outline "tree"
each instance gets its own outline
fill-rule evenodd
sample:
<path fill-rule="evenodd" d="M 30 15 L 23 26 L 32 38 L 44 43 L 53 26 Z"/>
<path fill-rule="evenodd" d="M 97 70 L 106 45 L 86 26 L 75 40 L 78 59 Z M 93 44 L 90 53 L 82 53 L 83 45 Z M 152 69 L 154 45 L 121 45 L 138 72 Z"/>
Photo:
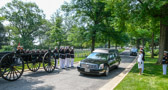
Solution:
<path fill-rule="evenodd" d="M 14 41 L 13 43 L 16 45 L 20 42 L 24 47 L 25 49 L 34 47 L 33 46 L 33 43 L 35 39 L 36 36 L 38 36 L 38 30 L 43 28 L 44 16 L 43 11 L 39 9 L 39 7 L 34 3 L 27 2 L 23 2 L 18 0 L 14 0 L 11 2 L 6 4 L 6 6 L 1 9 L 2 11 L 2 17 L 3 15 L 6 19 L 6 20 L 10 22 L 10 25 L 9 25 L 12 32 L 11 36 Z"/>
<path fill-rule="evenodd" d="M 5 37 L 6 32 L 4 27 L 2 23 L 0 21 L 0 50 L 4 44 L 5 46 L 5 42 L 4 42 L 6 38 L 5 39 L 6 35 Z"/>
<path fill-rule="evenodd" d="M 87 22 L 88 27 L 90 27 L 89 31 L 91 34 L 90 33 L 92 42 L 91 49 L 91 51 L 93 51 L 95 47 L 96 38 L 96 34 L 98 31 L 100 27 L 99 26 L 99 25 L 102 21 L 104 18 L 103 16 L 105 11 L 105 2 L 102 0 L 85 0 L 87 1 L 81 0 L 72 0 L 71 4 L 69 6 L 68 4 L 66 5 L 61 6 L 65 9 L 62 9 L 69 12 L 74 12 L 73 15 L 75 14 L 75 15 L 80 17 L 76 17 L 80 20 L 82 20 L 82 18 L 88 18 L 92 21 L 88 23 Z"/>
<path fill-rule="evenodd" d="M 57 45 L 59 48 L 61 45 L 65 45 L 66 36 L 66 32 L 64 28 L 63 27 L 63 19 L 61 15 L 60 16 L 59 11 L 57 11 L 57 12 L 53 14 L 51 18 L 52 18 L 51 21 L 52 21 L 51 24 L 50 30 L 46 32 L 46 36 L 47 34 L 49 36 L 47 40 L 48 44 L 53 47 Z"/>
<path fill-rule="evenodd" d="M 135 15 L 135 14 L 138 16 L 134 17 L 133 17 L 135 21 L 135 18 L 141 21 L 147 22 L 145 21 L 152 18 L 152 20 L 160 21 L 160 36 L 159 53 L 159 58 L 157 62 L 159 64 L 160 64 L 163 56 L 163 52 L 164 50 L 168 50 L 168 48 L 165 46 L 168 46 L 167 40 L 168 42 L 168 37 L 165 36 L 168 34 L 167 30 L 168 28 L 168 23 L 167 25 L 168 19 L 168 1 L 154 0 L 149 0 L 145 1 L 139 0 L 128 0 L 125 2 L 130 2 L 130 4 L 132 8 L 131 13 Z"/>

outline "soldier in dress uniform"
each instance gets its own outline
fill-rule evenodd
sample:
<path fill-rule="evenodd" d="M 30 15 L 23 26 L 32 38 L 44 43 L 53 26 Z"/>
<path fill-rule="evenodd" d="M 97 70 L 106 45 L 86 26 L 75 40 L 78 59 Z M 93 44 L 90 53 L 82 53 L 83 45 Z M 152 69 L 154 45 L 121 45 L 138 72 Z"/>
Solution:
<path fill-rule="evenodd" d="M 67 63 L 67 59 L 66 58 L 67 58 L 66 53 L 67 46 L 64 47 L 65 54 L 65 62 L 64 63 L 65 69 L 67 64 L 65 63 Z"/>
<path fill-rule="evenodd" d="M 57 47 L 56 46 L 53 52 L 55 56 L 56 62 L 56 69 L 58 69 L 58 62 L 59 56 L 59 52 Z"/>
<path fill-rule="evenodd" d="M 66 62 L 65 66 L 68 68 L 70 68 L 69 64 L 70 62 L 70 50 L 68 46 L 67 46 L 65 51 L 66 55 Z"/>
<path fill-rule="evenodd" d="M 145 52 L 143 48 L 141 46 L 140 50 L 141 50 L 143 55 L 142 60 L 142 74 L 144 70 L 144 66 L 145 56 Z"/>
<path fill-rule="evenodd" d="M 71 63 L 71 67 L 75 67 L 73 66 L 74 60 L 74 50 L 72 46 L 70 52 L 71 61 L 70 59 Z"/>
<path fill-rule="evenodd" d="M 60 67 L 61 69 L 65 69 L 65 65 L 64 67 L 65 61 L 65 52 L 64 47 L 61 47 L 60 51 L 59 49 L 60 57 Z"/>
<path fill-rule="evenodd" d="M 142 73 L 142 63 L 143 59 L 142 61 L 143 55 L 142 53 L 144 52 L 141 50 L 140 50 L 137 61 L 138 61 L 138 63 L 139 75 L 143 74 Z"/>
<path fill-rule="evenodd" d="M 167 51 L 164 51 L 164 55 L 162 60 L 163 70 L 163 75 L 166 75 L 167 71 L 168 58 Z"/>

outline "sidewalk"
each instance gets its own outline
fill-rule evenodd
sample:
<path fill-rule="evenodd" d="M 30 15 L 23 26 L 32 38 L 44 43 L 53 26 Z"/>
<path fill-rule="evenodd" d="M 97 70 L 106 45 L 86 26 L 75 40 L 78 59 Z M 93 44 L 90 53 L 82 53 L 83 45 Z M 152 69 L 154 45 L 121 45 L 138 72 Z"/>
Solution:
<path fill-rule="evenodd" d="M 112 78 L 109 82 L 99 89 L 100 90 L 113 90 L 125 77 L 133 67 L 134 66 L 136 62 L 136 57 L 128 67 L 127 65 L 127 67 L 124 71 L 114 78 Z"/>

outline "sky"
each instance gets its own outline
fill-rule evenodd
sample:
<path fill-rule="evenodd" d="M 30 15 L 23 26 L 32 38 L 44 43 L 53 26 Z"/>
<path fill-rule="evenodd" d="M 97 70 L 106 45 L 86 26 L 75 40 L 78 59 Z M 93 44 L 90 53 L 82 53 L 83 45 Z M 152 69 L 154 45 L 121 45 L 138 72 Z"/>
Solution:
<path fill-rule="evenodd" d="M 64 1 L 69 2 L 71 1 L 69 0 L 22 0 L 20 1 L 27 2 L 32 2 L 36 3 L 39 7 L 39 8 L 43 10 L 45 15 L 46 15 L 46 19 L 50 19 L 50 16 L 60 8 L 63 3 L 64 5 Z M 5 6 L 5 4 L 12 1 L 13 0 L 0 0 L 0 8 L 3 6 Z"/>

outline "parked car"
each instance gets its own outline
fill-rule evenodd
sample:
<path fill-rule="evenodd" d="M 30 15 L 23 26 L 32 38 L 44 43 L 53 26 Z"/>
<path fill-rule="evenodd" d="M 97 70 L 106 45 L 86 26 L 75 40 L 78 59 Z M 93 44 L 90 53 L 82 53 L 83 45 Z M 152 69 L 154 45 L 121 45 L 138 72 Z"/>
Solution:
<path fill-rule="evenodd" d="M 78 71 L 82 74 L 88 74 L 101 75 L 103 74 L 107 76 L 108 75 L 110 70 L 114 68 L 118 68 L 118 67 L 120 63 L 121 59 L 119 55 L 118 50 L 114 49 L 96 49 L 96 50 L 92 52 L 94 53 L 92 53 L 85 59 L 79 62 L 79 65 L 77 67 Z"/>
<path fill-rule="evenodd" d="M 130 56 L 137 56 L 138 49 L 134 47 L 132 48 L 131 48 L 130 52 Z"/>

